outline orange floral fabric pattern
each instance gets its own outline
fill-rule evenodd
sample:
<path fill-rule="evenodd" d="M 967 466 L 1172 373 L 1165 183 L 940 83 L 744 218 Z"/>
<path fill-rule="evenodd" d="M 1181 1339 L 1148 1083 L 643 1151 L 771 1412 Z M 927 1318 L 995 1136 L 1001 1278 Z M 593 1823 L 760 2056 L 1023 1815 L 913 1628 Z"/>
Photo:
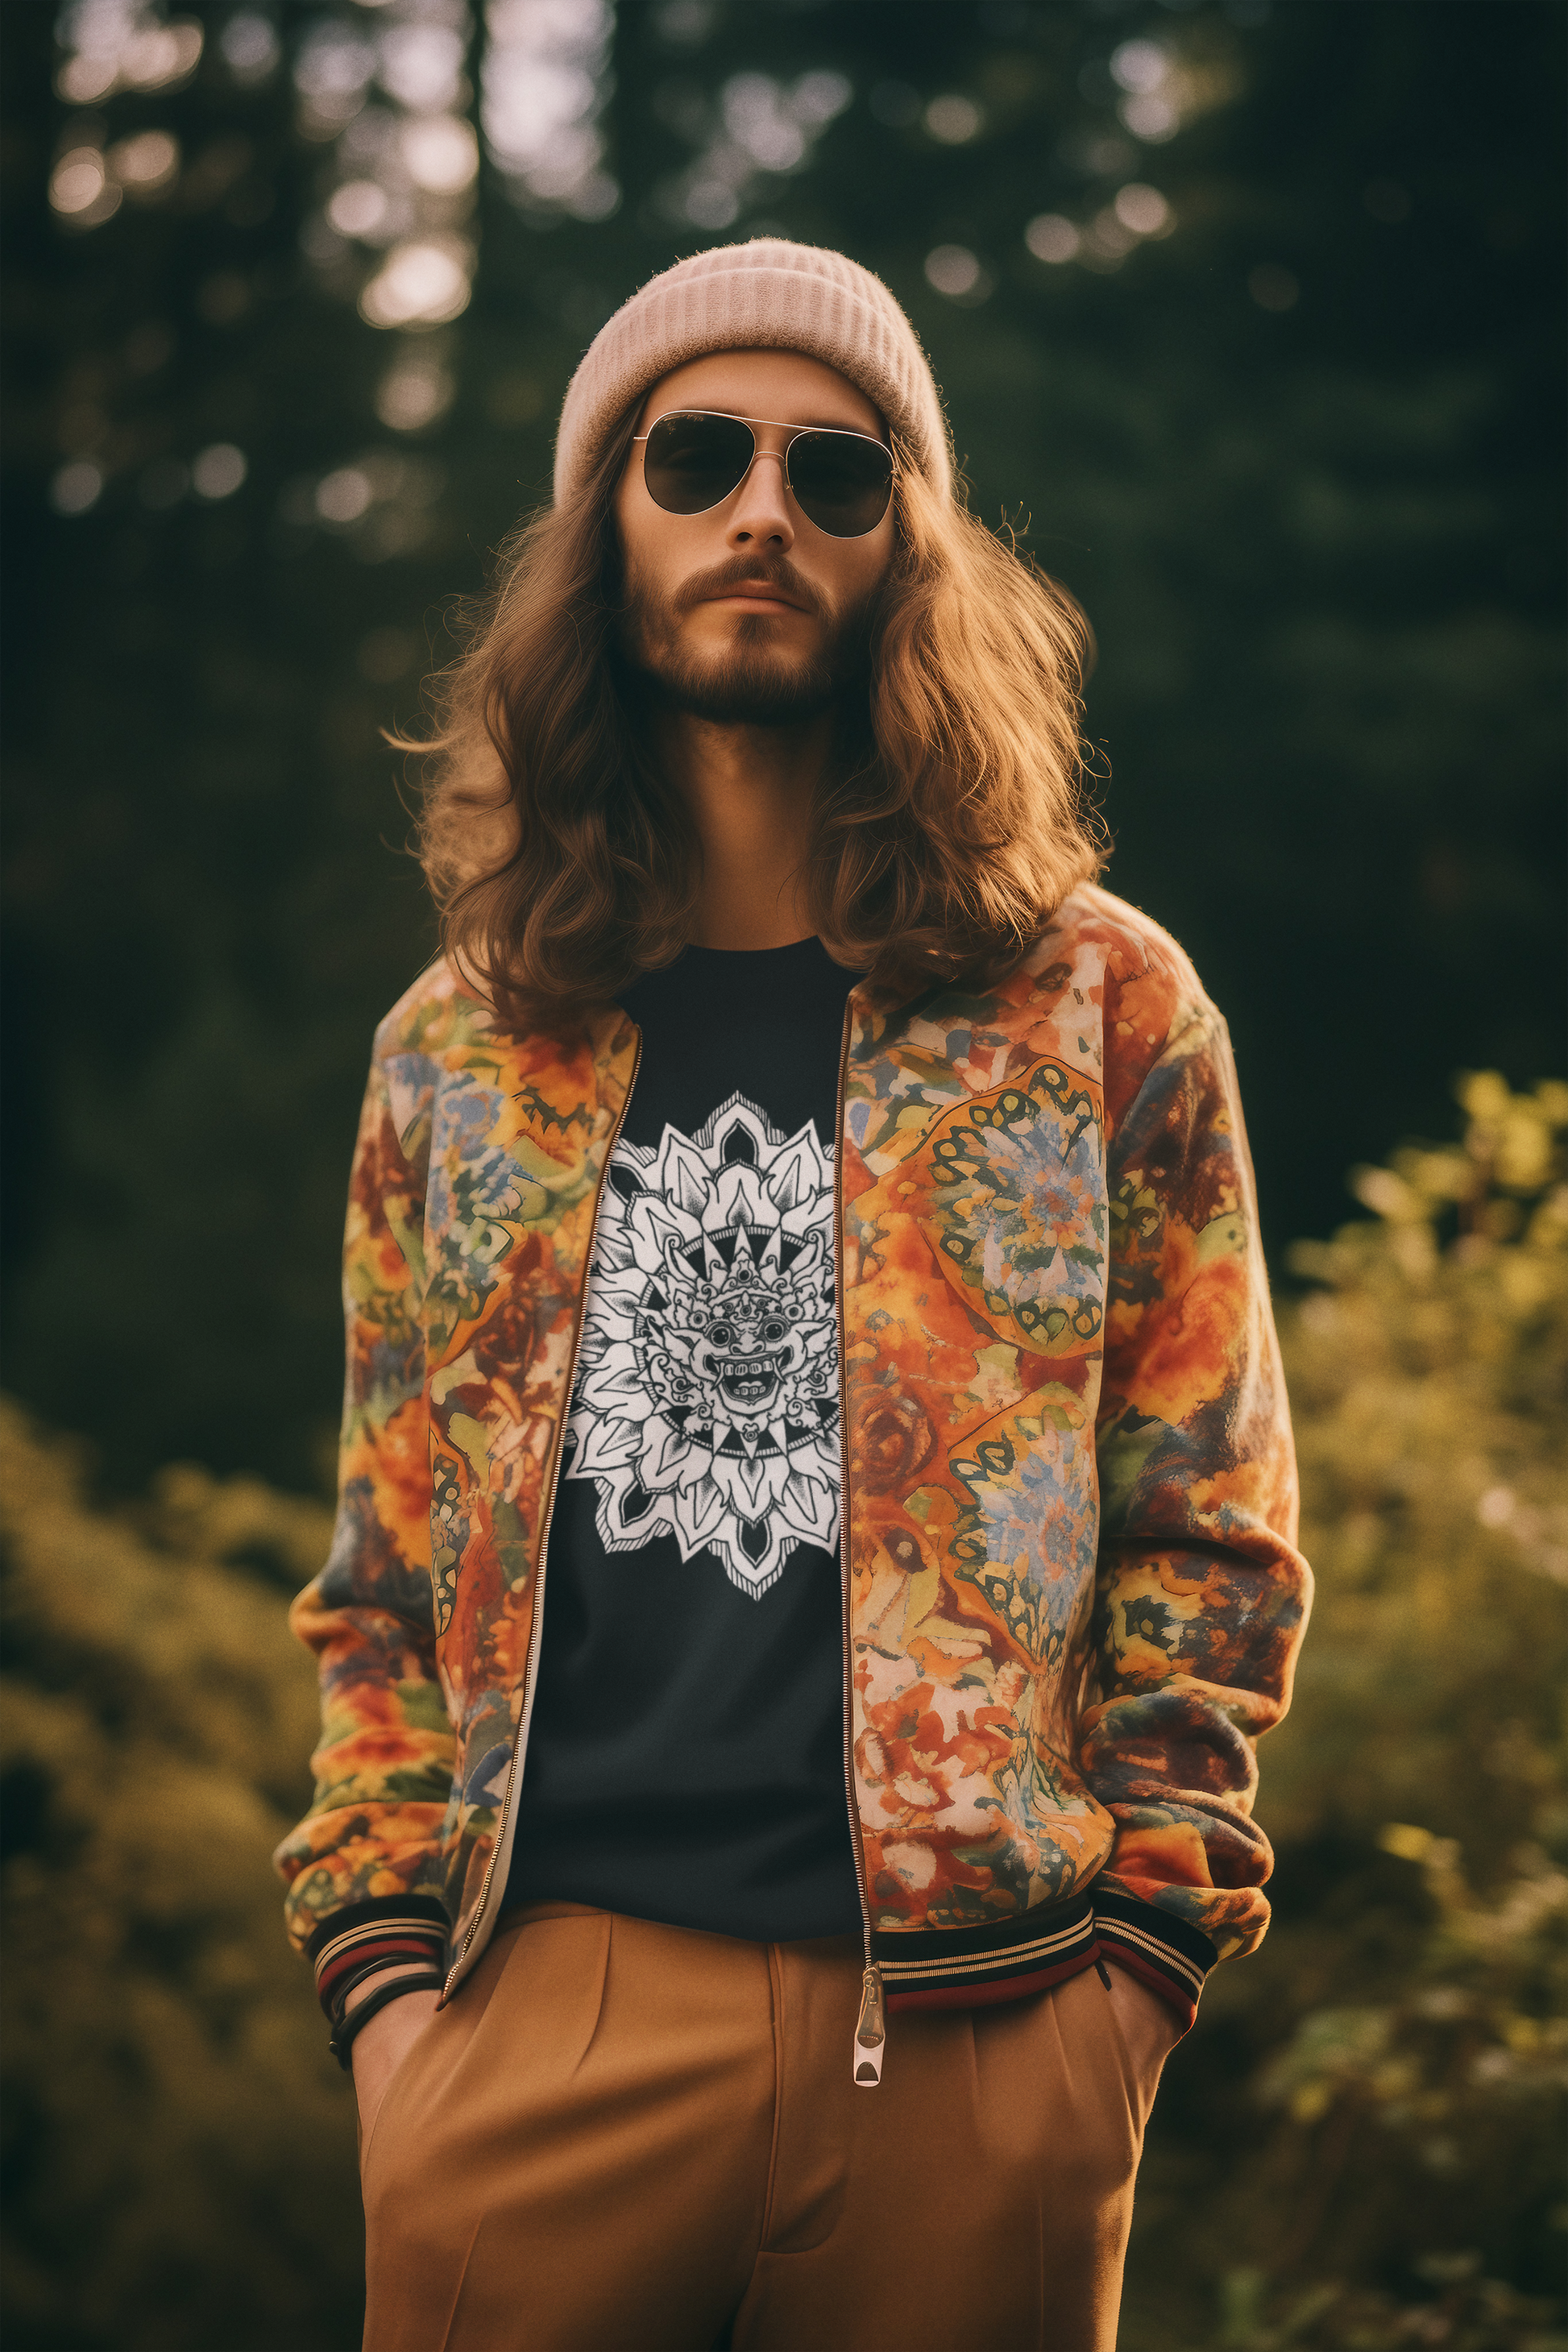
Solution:
<path fill-rule="evenodd" d="M 874 1922 L 880 1931 L 975 1927 L 1101 1884 L 1178 1915 L 1225 1955 L 1251 1948 L 1266 1926 L 1269 1847 L 1252 1817 L 1255 1738 L 1284 1711 L 1310 1585 L 1295 1534 L 1295 1469 L 1235 1077 L 1223 1024 L 1173 941 L 1107 893 L 1079 892 L 1022 968 L 986 998 L 936 995 L 916 1009 L 860 1013 L 852 1041 L 846 1139 L 845 1380 L 852 1442 L 850 1512 L 858 1790 Z"/>
<path fill-rule="evenodd" d="M 277 1857 L 289 1883 L 289 1928 L 302 1945 L 326 1917 L 353 1904 L 412 1895 L 440 1900 L 460 1942 L 478 1912 L 521 1720 L 545 1496 L 563 1413 L 599 1182 L 637 1055 L 636 1031 L 613 1011 L 574 1045 L 496 1038 L 481 1009 L 438 967 L 389 1015 L 379 1034 L 353 1172 L 344 1258 L 348 1360 L 337 1528 L 327 1567 L 294 1604 L 292 1623 L 320 1658 L 324 1717 L 312 1809 Z"/>

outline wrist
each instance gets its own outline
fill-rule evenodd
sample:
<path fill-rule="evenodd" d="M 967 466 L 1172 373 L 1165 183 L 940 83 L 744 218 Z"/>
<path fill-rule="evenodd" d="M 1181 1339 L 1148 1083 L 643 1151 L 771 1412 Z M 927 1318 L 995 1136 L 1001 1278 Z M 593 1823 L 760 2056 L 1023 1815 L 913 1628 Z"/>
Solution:
<path fill-rule="evenodd" d="M 405 1962 L 377 1969 L 352 1981 L 339 2006 L 341 2016 L 345 2018 L 353 2014 L 367 1996 L 378 1989 L 416 1978 L 420 1988 L 426 1986 L 434 1972 L 428 1965 L 418 1962 Z"/>
<path fill-rule="evenodd" d="M 1135 2047 L 1139 2058 L 1145 2066 L 1159 2066 L 1185 2032 L 1185 2021 L 1175 2007 L 1132 1969 L 1124 1969 L 1112 1958 L 1104 1978 L 1125 2035 Z"/>
<path fill-rule="evenodd" d="M 345 2073 L 353 2070 L 354 2043 L 359 2034 L 388 2006 L 418 1994 L 440 1992 L 444 1984 L 443 1972 L 427 1967 L 407 1966 L 380 1970 L 353 1984 L 343 1997 L 327 2045 Z"/>

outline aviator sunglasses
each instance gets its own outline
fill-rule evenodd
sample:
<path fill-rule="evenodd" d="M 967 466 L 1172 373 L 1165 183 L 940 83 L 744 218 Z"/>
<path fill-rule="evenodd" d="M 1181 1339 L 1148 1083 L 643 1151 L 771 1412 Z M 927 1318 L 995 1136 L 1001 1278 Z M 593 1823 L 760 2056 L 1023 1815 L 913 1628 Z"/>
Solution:
<path fill-rule="evenodd" d="M 645 444 L 644 476 L 649 496 L 665 512 L 692 517 L 720 506 L 743 481 L 758 452 L 752 425 L 778 424 L 790 436 L 781 456 L 786 486 L 805 517 L 827 536 L 854 539 L 874 530 L 886 513 L 892 491 L 892 454 L 885 445 L 868 436 L 847 429 L 790 427 L 777 420 L 748 419 L 722 413 L 679 411 L 661 415 L 646 434 L 633 438 Z"/>

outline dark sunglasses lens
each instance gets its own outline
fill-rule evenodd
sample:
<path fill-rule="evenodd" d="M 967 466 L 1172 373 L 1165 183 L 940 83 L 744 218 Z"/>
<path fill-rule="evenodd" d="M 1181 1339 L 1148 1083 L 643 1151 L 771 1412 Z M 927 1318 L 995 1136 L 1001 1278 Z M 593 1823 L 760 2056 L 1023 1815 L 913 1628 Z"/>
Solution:
<path fill-rule="evenodd" d="M 717 506 L 736 488 L 751 461 L 755 445 L 750 427 L 736 418 L 676 413 L 662 417 L 651 427 L 645 445 L 645 481 L 651 498 L 664 510 L 679 515 L 695 515 Z"/>
<path fill-rule="evenodd" d="M 867 437 L 838 432 L 802 433 L 790 445 L 788 457 L 790 484 L 797 502 L 812 522 L 828 535 L 846 538 L 862 535 L 877 528 L 887 509 L 891 491 L 892 466 L 889 450 Z"/>

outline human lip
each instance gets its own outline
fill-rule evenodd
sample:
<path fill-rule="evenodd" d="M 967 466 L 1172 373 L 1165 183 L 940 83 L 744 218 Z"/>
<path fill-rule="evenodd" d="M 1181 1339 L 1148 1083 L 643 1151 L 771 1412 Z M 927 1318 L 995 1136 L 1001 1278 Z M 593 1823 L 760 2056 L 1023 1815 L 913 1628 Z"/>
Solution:
<path fill-rule="evenodd" d="M 703 602 L 726 602 L 782 610 L 805 611 L 804 606 L 772 583 L 758 582 L 731 585 L 714 592 Z"/>

